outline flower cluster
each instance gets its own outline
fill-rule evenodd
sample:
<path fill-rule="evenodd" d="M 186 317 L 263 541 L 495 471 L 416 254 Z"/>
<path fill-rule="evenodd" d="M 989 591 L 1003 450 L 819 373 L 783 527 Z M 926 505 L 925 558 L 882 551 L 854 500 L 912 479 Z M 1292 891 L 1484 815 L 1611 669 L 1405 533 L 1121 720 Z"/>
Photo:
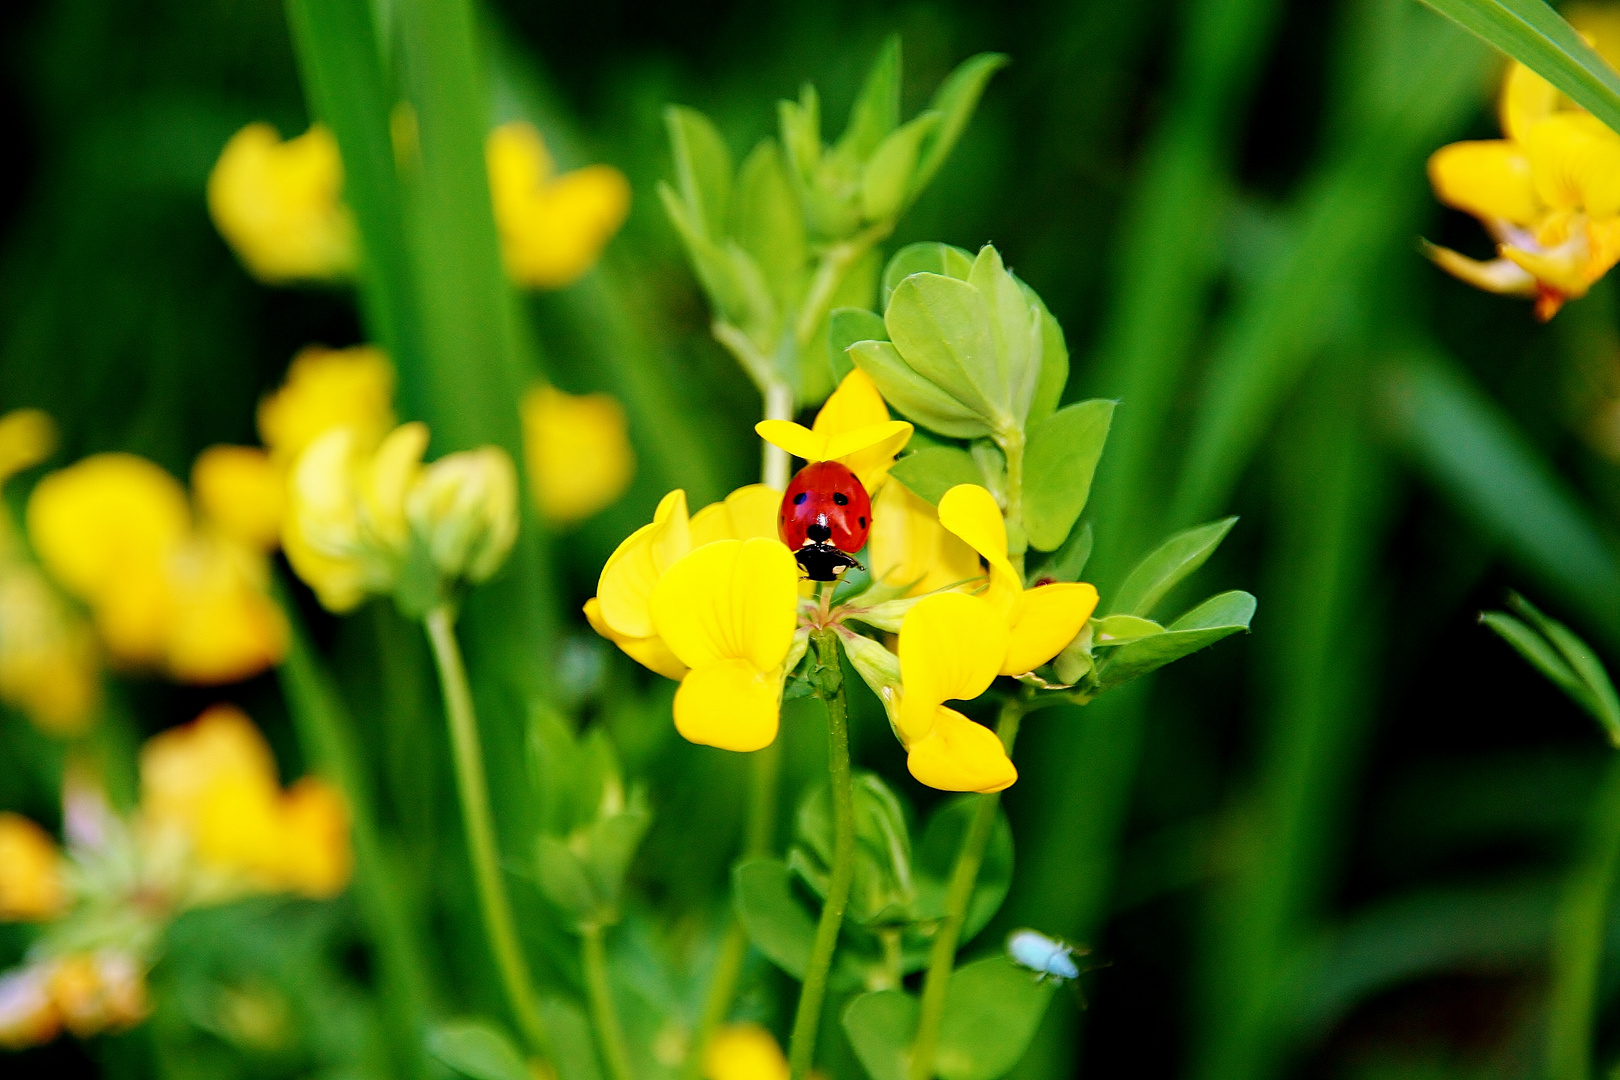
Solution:
<path fill-rule="evenodd" d="M 345 280 L 354 274 L 358 261 L 358 237 L 352 215 L 343 202 L 343 166 L 336 139 L 318 123 L 302 135 L 283 141 L 269 124 L 251 123 L 229 139 L 208 180 L 208 206 L 218 229 L 254 276 L 269 284 Z M 629 210 L 630 188 L 622 173 L 607 165 L 592 165 L 560 176 L 539 132 L 528 123 L 512 122 L 496 128 L 485 143 L 492 203 L 508 275 L 514 283 L 530 288 L 554 289 L 574 282 L 596 263 L 604 246 L 624 222 Z M 402 157 L 408 157 L 414 124 L 407 122 L 394 125 Z"/>

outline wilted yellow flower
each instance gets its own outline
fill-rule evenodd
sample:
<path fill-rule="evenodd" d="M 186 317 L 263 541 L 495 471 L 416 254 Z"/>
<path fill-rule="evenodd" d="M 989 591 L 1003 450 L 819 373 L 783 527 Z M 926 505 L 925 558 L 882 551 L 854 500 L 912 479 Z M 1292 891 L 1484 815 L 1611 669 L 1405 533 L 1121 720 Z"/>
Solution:
<path fill-rule="evenodd" d="M 351 213 L 342 202 L 343 166 L 336 140 L 326 128 L 316 123 L 303 135 L 284 141 L 270 125 L 260 122 L 247 125 L 228 141 L 209 177 L 207 191 L 209 209 L 217 228 L 252 274 L 268 284 L 282 284 L 299 280 L 330 281 L 350 277 L 357 263 L 357 236 Z"/>
<path fill-rule="evenodd" d="M 47 414 L 38 409 L 17 409 L 0 417 L 0 484 L 20 472 L 44 461 L 54 452 L 57 441 L 55 425 Z"/>
<path fill-rule="evenodd" d="M 850 468 L 870 494 L 878 490 L 892 465 L 895 456 L 907 444 L 914 430 L 910 423 L 890 420 L 886 405 L 868 375 L 853 369 L 823 406 L 810 429 L 786 420 L 763 420 L 754 426 L 760 438 L 808 462 L 835 460 Z"/>
<path fill-rule="evenodd" d="M 885 484 L 873 498 L 872 523 L 867 544 L 873 579 L 896 588 L 907 587 L 904 595 L 918 596 L 981 576 L 983 572 L 976 551 L 941 525 L 936 508 L 898 482 Z"/>
<path fill-rule="evenodd" d="M 255 447 L 216 445 L 204 450 L 192 464 L 192 490 L 200 515 L 224 533 L 253 547 L 269 551 L 278 545 L 285 502 L 286 479 L 283 470 L 274 464 L 266 451 Z"/>
<path fill-rule="evenodd" d="M 120 950 L 105 949 L 90 953 L 77 953 L 47 962 L 43 965 L 47 990 L 65 1027 L 80 1038 L 131 1027 L 145 1018 L 150 1010 L 144 971 L 135 958 Z"/>
<path fill-rule="evenodd" d="M 596 263 L 604 246 L 624 222 L 629 210 L 630 186 L 622 173 L 608 165 L 591 165 L 560 176 L 539 132 L 530 123 L 510 122 L 494 129 L 486 143 L 486 160 L 490 178 L 492 202 L 508 276 L 518 285 L 543 289 L 558 288 L 579 279 Z"/>
<path fill-rule="evenodd" d="M 445 580 L 478 583 L 490 578 L 506 559 L 518 534 L 517 473 L 509 455 L 499 447 L 487 446 L 475 450 L 452 453 L 426 466 L 406 496 L 406 514 L 412 530 L 425 544 L 436 569 Z"/>
<path fill-rule="evenodd" d="M 717 1031 L 710 1040 L 703 1054 L 703 1069 L 706 1080 L 788 1080 L 789 1064 L 775 1038 L 764 1028 L 756 1024 L 731 1024 Z"/>
<path fill-rule="evenodd" d="M 257 419 L 260 438 L 275 460 L 289 466 L 311 442 L 336 426 L 351 429 L 357 446 L 369 451 L 396 425 L 392 402 L 395 388 L 395 372 L 385 353 L 370 345 L 335 350 L 310 345 L 295 355 L 280 389 L 260 401 Z"/>
<path fill-rule="evenodd" d="M 904 616 L 899 637 L 899 661 L 903 690 L 894 718 L 896 729 L 908 750 L 908 769 L 918 781 L 941 790 L 995 792 L 1014 784 L 1018 775 L 996 734 L 943 704 L 947 700 L 970 700 L 985 692 L 1002 669 L 1010 640 L 1006 625 L 988 600 L 966 594 L 949 592 L 923 598 Z"/>
<path fill-rule="evenodd" d="M 16 1050 L 48 1043 L 58 1035 L 62 1025 L 61 1016 L 49 991 L 47 972 L 41 966 L 29 966 L 0 975 L 0 1048 Z"/>
<path fill-rule="evenodd" d="M 549 386 L 539 386 L 526 393 L 521 404 L 525 457 L 532 493 L 542 514 L 550 521 L 565 524 L 585 519 L 617 500 L 628 487 L 634 472 L 635 461 L 628 437 L 626 416 L 619 402 L 607 394 L 571 395 Z"/>
<path fill-rule="evenodd" d="M 231 706 L 214 706 L 192 723 L 151 738 L 141 750 L 142 823 L 151 833 L 177 835 L 185 839 L 201 870 L 223 878 L 222 892 L 291 891 L 317 897 L 333 896 L 346 886 L 351 868 L 347 812 L 338 793 L 317 779 L 306 778 L 284 793 L 279 788 L 274 760 L 265 741 L 245 714 Z"/>
<path fill-rule="evenodd" d="M 58 914 L 64 904 L 64 890 L 60 852 L 51 837 L 35 823 L 14 813 L 0 812 L 0 920 L 37 921 L 49 919 Z"/>

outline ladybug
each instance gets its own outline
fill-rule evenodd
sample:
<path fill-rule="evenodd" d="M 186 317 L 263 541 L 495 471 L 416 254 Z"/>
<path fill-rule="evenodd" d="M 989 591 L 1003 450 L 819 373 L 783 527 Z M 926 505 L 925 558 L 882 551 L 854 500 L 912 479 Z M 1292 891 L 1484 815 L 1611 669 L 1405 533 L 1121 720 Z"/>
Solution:
<path fill-rule="evenodd" d="M 795 475 L 784 494 L 779 515 L 779 537 L 789 547 L 808 578 L 818 581 L 836 581 L 850 567 L 865 569 L 851 556 L 865 545 L 870 526 L 871 504 L 868 494 L 852 470 L 835 461 L 812 462 Z"/>

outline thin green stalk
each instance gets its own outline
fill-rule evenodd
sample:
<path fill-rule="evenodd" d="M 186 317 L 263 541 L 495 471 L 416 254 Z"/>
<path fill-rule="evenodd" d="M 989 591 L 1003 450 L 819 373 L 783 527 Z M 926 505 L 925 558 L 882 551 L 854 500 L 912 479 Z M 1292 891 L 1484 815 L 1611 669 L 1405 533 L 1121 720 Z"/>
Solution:
<path fill-rule="evenodd" d="M 766 441 L 763 449 L 762 472 L 762 483 L 779 491 L 784 491 L 790 479 L 791 461 L 787 451 Z M 773 382 L 764 389 L 765 419 L 792 420 L 794 408 L 794 392 L 792 386 L 779 382 Z"/>
<path fill-rule="evenodd" d="M 1022 510 L 1026 440 L 1024 431 L 1020 429 L 1011 434 L 999 444 L 1005 458 L 1007 470 L 1006 516 L 1008 537 L 1009 557 L 1020 574 L 1024 569 L 1024 557 L 1027 550 L 1027 538 L 1022 519 Z"/>
<path fill-rule="evenodd" d="M 634 1073 L 623 1029 L 612 997 L 602 926 L 589 922 L 581 930 L 581 962 L 586 984 L 588 1003 L 592 1025 L 597 1037 L 602 1058 L 612 1080 L 633 1080 Z"/>
<path fill-rule="evenodd" d="M 999 793 L 980 795 L 955 865 L 946 895 L 944 919 L 932 945 L 921 997 L 918 1025 L 909 1067 L 909 1080 L 931 1080 L 935 1075 L 935 1059 L 944 1011 L 946 995 L 963 926 L 1000 803 Z M 1010 757 L 1026 706 L 1021 695 L 1013 695 L 1003 703 L 997 723 L 997 733 Z"/>
<path fill-rule="evenodd" d="M 454 617 L 449 607 L 441 604 L 428 612 L 424 622 L 440 678 L 449 729 L 468 850 L 488 940 L 510 1006 L 527 1042 L 535 1052 L 548 1059 L 552 1058 L 550 1038 L 540 1014 L 530 971 L 516 932 L 511 906 L 503 884 L 473 698 L 454 629 Z"/>
<path fill-rule="evenodd" d="M 834 827 L 834 844 L 829 881 L 791 1033 L 789 1055 L 791 1080 L 806 1080 L 811 1069 L 829 975 L 853 879 L 855 846 L 854 815 L 847 724 L 847 707 L 836 633 L 825 628 L 812 633 L 817 661 L 812 680 L 828 711 L 829 765 Z"/>
<path fill-rule="evenodd" d="M 795 342 L 801 351 L 810 344 L 814 334 L 828 314 L 834 297 L 852 268 L 869 251 L 892 233 L 896 223 L 894 218 L 875 224 L 846 241 L 833 247 L 823 256 L 811 281 L 794 327 Z"/>
<path fill-rule="evenodd" d="M 1580 849 L 1563 888 L 1554 923 L 1546 1050 L 1546 1075 L 1552 1080 L 1588 1080 L 1592 1073 L 1594 1014 L 1609 911 L 1620 872 L 1620 753 L 1611 757 L 1601 785 L 1591 805 Z"/>

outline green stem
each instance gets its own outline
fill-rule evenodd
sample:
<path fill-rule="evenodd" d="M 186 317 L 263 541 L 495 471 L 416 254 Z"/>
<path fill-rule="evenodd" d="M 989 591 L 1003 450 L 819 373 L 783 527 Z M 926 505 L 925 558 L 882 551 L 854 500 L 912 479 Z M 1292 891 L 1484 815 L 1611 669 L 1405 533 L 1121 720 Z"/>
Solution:
<path fill-rule="evenodd" d="M 801 351 L 809 345 L 816 331 L 828 314 L 835 295 L 855 263 L 893 231 L 897 220 L 891 218 L 874 224 L 849 239 L 830 248 L 821 259 L 807 291 L 794 327 L 796 344 Z"/>
<path fill-rule="evenodd" d="M 763 449 L 762 483 L 779 491 L 785 491 L 791 476 L 791 463 L 789 454 L 779 446 L 766 442 Z M 766 419 L 792 420 L 794 403 L 794 392 L 792 387 L 783 382 L 772 382 L 765 387 L 763 393 Z"/>
<path fill-rule="evenodd" d="M 1000 794 L 980 795 L 955 865 L 946 895 L 944 919 L 933 942 L 922 992 L 918 1024 L 909 1067 L 909 1080 L 931 1080 L 935 1075 L 934 1063 L 943 1016 L 947 990 L 959 941 L 980 868 L 996 818 Z M 1012 753 L 1026 705 L 1020 694 L 1005 699 L 998 718 L 997 732 L 1008 754 Z"/>
<path fill-rule="evenodd" d="M 835 631 L 822 628 L 811 633 L 818 663 L 812 676 L 817 694 L 828 708 L 829 766 L 833 810 L 834 844 L 830 877 L 792 1029 L 789 1052 L 791 1080 L 806 1080 L 810 1073 L 829 975 L 853 879 L 855 844 L 853 799 L 847 725 L 847 706 Z"/>
<path fill-rule="evenodd" d="M 517 937 L 511 906 L 500 875 L 500 864 L 488 794 L 476 715 L 467 675 L 454 630 L 454 617 L 449 607 L 442 604 L 429 611 L 424 622 L 441 681 L 467 843 L 487 937 L 510 1006 L 527 1041 L 535 1052 L 548 1059 L 552 1057 L 549 1036 L 541 1017 L 528 965 Z"/>
<path fill-rule="evenodd" d="M 1012 432 L 1004 440 L 997 440 L 1005 458 L 1007 467 L 1006 518 L 1008 538 L 1008 554 L 1016 570 L 1022 574 L 1024 567 L 1024 557 L 1027 550 L 1027 535 L 1022 521 L 1023 481 L 1026 440 L 1024 431 L 1020 428 Z"/>
<path fill-rule="evenodd" d="M 587 923 L 581 930 L 581 958 L 592 1024 L 597 1036 L 602 1057 L 612 1080 L 633 1080 L 634 1074 L 623 1030 L 612 996 L 609 980 L 603 928 L 596 923 Z"/>
<path fill-rule="evenodd" d="M 1566 881 L 1556 915 L 1552 946 L 1552 975 L 1547 1033 L 1547 1076 L 1552 1080 L 1586 1080 L 1591 1074 L 1593 1020 L 1608 912 L 1620 870 L 1620 753 L 1612 756 L 1590 811 L 1580 851 Z"/>

